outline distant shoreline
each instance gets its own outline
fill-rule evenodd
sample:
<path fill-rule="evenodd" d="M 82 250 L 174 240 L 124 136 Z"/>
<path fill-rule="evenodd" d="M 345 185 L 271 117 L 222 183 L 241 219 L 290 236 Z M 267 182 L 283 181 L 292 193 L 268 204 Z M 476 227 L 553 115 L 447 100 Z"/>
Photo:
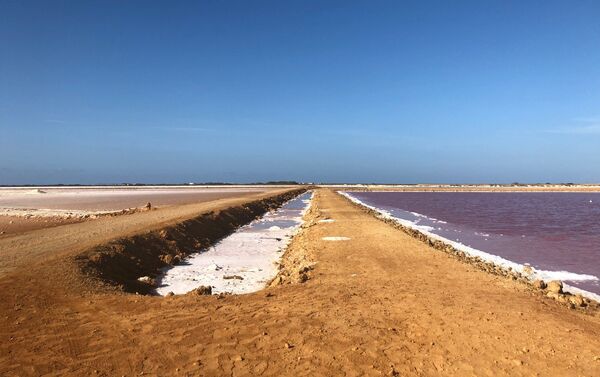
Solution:
<path fill-rule="evenodd" d="M 336 184 L 283 182 L 269 183 L 251 183 L 247 184 L 229 183 L 151 184 L 99 184 L 91 185 L 69 184 L 41 185 L 0 185 L 0 191 L 36 189 L 108 189 L 132 190 L 153 189 L 166 189 L 223 188 L 258 188 L 265 187 L 272 188 L 302 186 L 312 186 L 337 189 L 348 189 L 360 191 L 396 191 L 419 192 L 600 192 L 600 183 L 580 184 L 463 184 Z"/>
<path fill-rule="evenodd" d="M 99 184 L 89 185 L 69 184 L 39 185 L 0 185 L 0 190 L 21 189 L 95 189 L 129 189 L 133 190 L 138 189 L 167 188 L 184 188 L 188 189 L 195 188 L 237 188 L 250 187 L 254 188 L 259 187 L 267 187 L 271 188 L 284 187 L 291 187 L 303 184 L 265 184 L 147 184 Z"/>
<path fill-rule="evenodd" d="M 324 185 L 320 186 L 328 188 L 361 191 L 387 191 L 410 192 L 600 192 L 600 184 L 583 184 L 581 185 L 520 185 L 516 186 L 508 185 Z"/>

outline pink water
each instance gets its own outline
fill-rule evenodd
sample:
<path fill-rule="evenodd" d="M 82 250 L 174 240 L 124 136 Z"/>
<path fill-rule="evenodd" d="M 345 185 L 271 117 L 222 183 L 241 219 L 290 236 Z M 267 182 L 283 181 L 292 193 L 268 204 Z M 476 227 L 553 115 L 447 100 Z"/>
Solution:
<path fill-rule="evenodd" d="M 520 264 L 527 263 L 538 269 L 557 272 L 556 277 L 570 277 L 560 271 L 566 271 L 580 275 L 562 279 L 569 284 L 593 293 L 600 294 L 599 280 L 584 276 L 600 277 L 600 193 L 484 193 L 378 192 L 351 192 L 350 195 L 367 204 L 387 211 L 395 217 L 410 221 L 416 225 L 428 227 L 429 231 L 445 238 Z"/>

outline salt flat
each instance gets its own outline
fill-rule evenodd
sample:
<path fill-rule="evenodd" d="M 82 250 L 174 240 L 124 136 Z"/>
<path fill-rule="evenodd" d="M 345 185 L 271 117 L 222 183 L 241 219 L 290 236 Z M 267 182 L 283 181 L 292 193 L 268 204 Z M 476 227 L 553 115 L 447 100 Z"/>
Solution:
<path fill-rule="evenodd" d="M 208 186 L 152 186 L 148 187 L 94 186 L 92 187 L 50 187 L 0 188 L 0 208 L 21 209 L 75 210 L 84 211 L 117 211 L 126 208 L 140 207 L 150 202 L 155 206 L 186 204 L 242 195 L 249 193 L 265 192 L 273 188 L 266 186 L 220 186 L 216 187 Z"/>
<path fill-rule="evenodd" d="M 238 197 L 245 197 L 249 195 L 267 192 L 282 187 L 272 186 L 231 186 L 152 186 L 134 187 L 118 186 L 26 187 L 0 187 L 0 238 L 24 232 L 82 221 L 102 215 L 120 213 L 124 210 L 143 208 L 149 202 L 153 208 L 207 202 L 222 199 Z"/>

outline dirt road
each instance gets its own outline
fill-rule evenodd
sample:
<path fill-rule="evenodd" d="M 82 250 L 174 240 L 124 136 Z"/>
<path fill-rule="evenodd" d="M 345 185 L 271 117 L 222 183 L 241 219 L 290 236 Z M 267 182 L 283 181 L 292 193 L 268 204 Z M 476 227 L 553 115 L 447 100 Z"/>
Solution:
<path fill-rule="evenodd" d="M 600 319 L 597 314 L 568 309 L 509 280 L 486 274 L 433 249 L 373 217 L 330 190 L 318 190 L 314 203 L 316 220 L 330 217 L 334 222 L 317 222 L 298 236 L 291 245 L 295 251 L 313 253 L 318 262 L 306 283 L 277 286 L 254 294 L 221 298 L 213 296 L 178 296 L 167 298 L 118 294 L 74 293 L 66 287 L 78 284 L 77 272 L 67 266 L 62 273 L 49 277 L 46 271 L 57 271 L 60 258 L 29 268 L 18 267 L 0 280 L 0 375 L 113 375 L 251 376 L 385 375 L 526 376 L 600 376 Z M 322 237 L 348 237 L 347 241 L 324 241 Z"/>

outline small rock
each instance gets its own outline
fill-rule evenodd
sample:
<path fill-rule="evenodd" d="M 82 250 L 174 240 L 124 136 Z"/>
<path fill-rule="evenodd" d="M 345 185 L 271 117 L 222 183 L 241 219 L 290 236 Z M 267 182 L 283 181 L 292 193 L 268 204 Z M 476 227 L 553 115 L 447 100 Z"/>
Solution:
<path fill-rule="evenodd" d="M 283 284 L 284 280 L 282 276 L 280 275 L 278 276 L 273 280 L 272 285 L 279 285 Z"/>
<path fill-rule="evenodd" d="M 290 349 L 294 347 L 293 345 L 287 342 L 284 344 L 284 346 L 286 349 Z"/>
<path fill-rule="evenodd" d="M 166 296 L 169 297 L 174 296 L 174 293 L 171 291 L 167 293 Z"/>
<path fill-rule="evenodd" d="M 137 279 L 140 282 L 145 283 L 149 285 L 154 286 L 155 284 L 155 280 L 148 276 L 143 276 Z"/>
<path fill-rule="evenodd" d="M 535 280 L 532 284 L 534 288 L 543 290 L 544 289 L 547 287 L 546 283 L 542 280 Z"/>
<path fill-rule="evenodd" d="M 304 282 L 308 281 L 308 278 L 307 274 L 303 273 L 301 273 L 298 278 L 298 279 L 300 283 L 304 283 Z"/>
<path fill-rule="evenodd" d="M 201 286 L 192 291 L 194 293 L 197 295 L 212 295 L 212 287 L 210 286 Z"/>
<path fill-rule="evenodd" d="M 147 210 L 151 210 L 152 208 L 152 206 L 150 202 L 149 202 L 145 205 L 144 209 Z"/>
<path fill-rule="evenodd" d="M 531 266 L 527 265 L 525 265 L 522 270 L 523 274 L 527 275 L 531 275 L 533 272 L 533 268 Z"/>
<path fill-rule="evenodd" d="M 234 357 L 233 360 L 239 362 L 243 361 L 245 359 L 240 355 L 238 355 Z"/>
<path fill-rule="evenodd" d="M 225 275 L 224 274 L 223 279 L 230 280 L 234 279 L 239 280 L 244 280 L 242 276 L 236 275 Z"/>
<path fill-rule="evenodd" d="M 585 306 L 585 302 L 584 298 L 581 295 L 577 294 L 579 295 L 571 296 L 569 297 L 569 301 L 574 305 L 578 307 L 582 307 Z"/>
<path fill-rule="evenodd" d="M 299 273 L 304 273 L 308 272 L 313 268 L 310 266 L 302 266 L 304 267 L 300 268 Z"/>
<path fill-rule="evenodd" d="M 552 280 L 554 281 L 550 281 L 547 285 L 547 288 L 549 292 L 552 292 L 560 294 L 563 292 L 563 285 L 561 281 L 557 280 Z"/>
<path fill-rule="evenodd" d="M 556 292 L 554 292 L 550 291 L 546 293 L 546 296 L 553 299 L 558 300 L 560 296 L 560 294 Z"/>

